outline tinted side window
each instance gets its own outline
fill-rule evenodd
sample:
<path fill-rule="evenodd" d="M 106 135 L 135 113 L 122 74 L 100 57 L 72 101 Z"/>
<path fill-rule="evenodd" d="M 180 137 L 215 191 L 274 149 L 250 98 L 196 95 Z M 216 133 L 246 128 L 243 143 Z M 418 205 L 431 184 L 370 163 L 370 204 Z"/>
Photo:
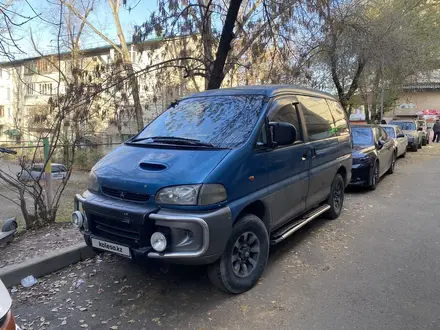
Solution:
<path fill-rule="evenodd" d="M 382 127 L 378 127 L 379 131 L 379 133 L 381 137 L 383 140 L 387 140 L 388 139 L 388 135 Z"/>
<path fill-rule="evenodd" d="M 343 136 L 348 135 L 350 134 L 348 125 L 344 109 L 342 107 L 338 102 L 327 100 L 330 109 L 334 119 L 336 131 L 337 131 L 338 135 Z"/>
<path fill-rule="evenodd" d="M 395 138 L 395 132 L 393 127 L 383 127 L 383 128 L 386 132 L 390 138 Z"/>
<path fill-rule="evenodd" d="M 299 96 L 298 98 L 302 105 L 307 129 L 309 136 L 310 141 L 314 141 L 336 136 L 335 127 L 332 115 L 328 107 L 325 99 L 303 96 Z"/>
<path fill-rule="evenodd" d="M 268 118 L 272 122 L 286 122 L 291 124 L 295 127 L 297 132 L 295 141 L 301 141 L 303 140 L 302 136 L 301 127 L 298 115 L 297 108 L 292 104 L 287 104 L 274 113 Z"/>

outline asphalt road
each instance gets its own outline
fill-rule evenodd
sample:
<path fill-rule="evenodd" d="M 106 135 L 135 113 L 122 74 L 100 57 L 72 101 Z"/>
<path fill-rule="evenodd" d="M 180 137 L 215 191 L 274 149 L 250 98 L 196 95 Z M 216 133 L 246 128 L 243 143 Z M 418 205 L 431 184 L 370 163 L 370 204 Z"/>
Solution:
<path fill-rule="evenodd" d="M 395 174 L 384 177 L 374 192 L 354 190 L 347 193 L 344 213 L 339 219 L 332 221 L 318 219 L 283 243 L 272 249 L 269 264 L 260 283 L 253 290 L 238 296 L 223 294 L 212 288 L 201 268 L 171 267 L 165 274 L 152 264 L 145 269 L 120 258 L 106 255 L 74 266 L 40 280 L 32 289 L 19 288 L 13 295 L 15 302 L 14 310 L 24 329 L 254 329 L 440 329 L 440 211 L 439 204 L 440 170 L 440 147 L 435 146 L 410 155 L 398 162 Z"/>

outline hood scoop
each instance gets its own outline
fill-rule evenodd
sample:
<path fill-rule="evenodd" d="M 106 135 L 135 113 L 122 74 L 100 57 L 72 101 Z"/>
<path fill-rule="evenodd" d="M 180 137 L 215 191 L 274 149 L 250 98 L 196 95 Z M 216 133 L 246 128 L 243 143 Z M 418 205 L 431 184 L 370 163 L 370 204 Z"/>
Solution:
<path fill-rule="evenodd" d="M 166 169 L 167 167 L 164 165 L 159 163 L 141 162 L 139 165 L 139 166 L 142 170 L 149 171 L 161 171 Z"/>

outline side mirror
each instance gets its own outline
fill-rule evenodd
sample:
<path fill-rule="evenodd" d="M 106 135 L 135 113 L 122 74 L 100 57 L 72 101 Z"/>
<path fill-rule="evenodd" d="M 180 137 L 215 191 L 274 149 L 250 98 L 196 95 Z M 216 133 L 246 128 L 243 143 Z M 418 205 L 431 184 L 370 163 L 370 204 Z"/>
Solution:
<path fill-rule="evenodd" d="M 288 145 L 294 143 L 296 139 L 296 129 L 292 124 L 284 122 L 273 122 L 269 123 L 272 133 L 273 142 L 274 142 L 278 145 Z"/>
<path fill-rule="evenodd" d="M 397 138 L 403 138 L 406 136 L 403 134 L 399 134 L 398 133 Z"/>
<path fill-rule="evenodd" d="M 378 149 L 382 149 L 383 145 L 384 147 L 385 142 L 382 140 L 378 140 L 377 147 Z"/>
<path fill-rule="evenodd" d="M 416 130 L 420 131 L 423 131 L 423 127 L 420 127 Z"/>

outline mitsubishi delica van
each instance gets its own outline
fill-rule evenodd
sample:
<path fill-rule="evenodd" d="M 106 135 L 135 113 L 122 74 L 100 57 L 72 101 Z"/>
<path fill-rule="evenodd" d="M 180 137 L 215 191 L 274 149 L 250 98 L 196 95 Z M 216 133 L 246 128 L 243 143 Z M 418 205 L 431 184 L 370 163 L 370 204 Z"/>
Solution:
<path fill-rule="evenodd" d="M 135 136 L 106 156 L 92 168 L 87 192 L 75 197 L 75 210 L 72 216 L 73 223 L 83 232 L 86 243 L 97 250 L 108 251 L 140 262 L 150 259 L 161 259 L 171 263 L 208 264 L 208 275 L 213 284 L 226 292 L 240 293 L 254 287 L 265 268 L 270 245 L 278 243 L 312 220 L 322 215 L 331 219 L 338 218 L 343 206 L 345 188 L 350 181 L 352 162 L 352 139 L 345 112 L 332 96 L 318 91 L 292 86 L 252 86 L 201 92 L 176 102 Z"/>

